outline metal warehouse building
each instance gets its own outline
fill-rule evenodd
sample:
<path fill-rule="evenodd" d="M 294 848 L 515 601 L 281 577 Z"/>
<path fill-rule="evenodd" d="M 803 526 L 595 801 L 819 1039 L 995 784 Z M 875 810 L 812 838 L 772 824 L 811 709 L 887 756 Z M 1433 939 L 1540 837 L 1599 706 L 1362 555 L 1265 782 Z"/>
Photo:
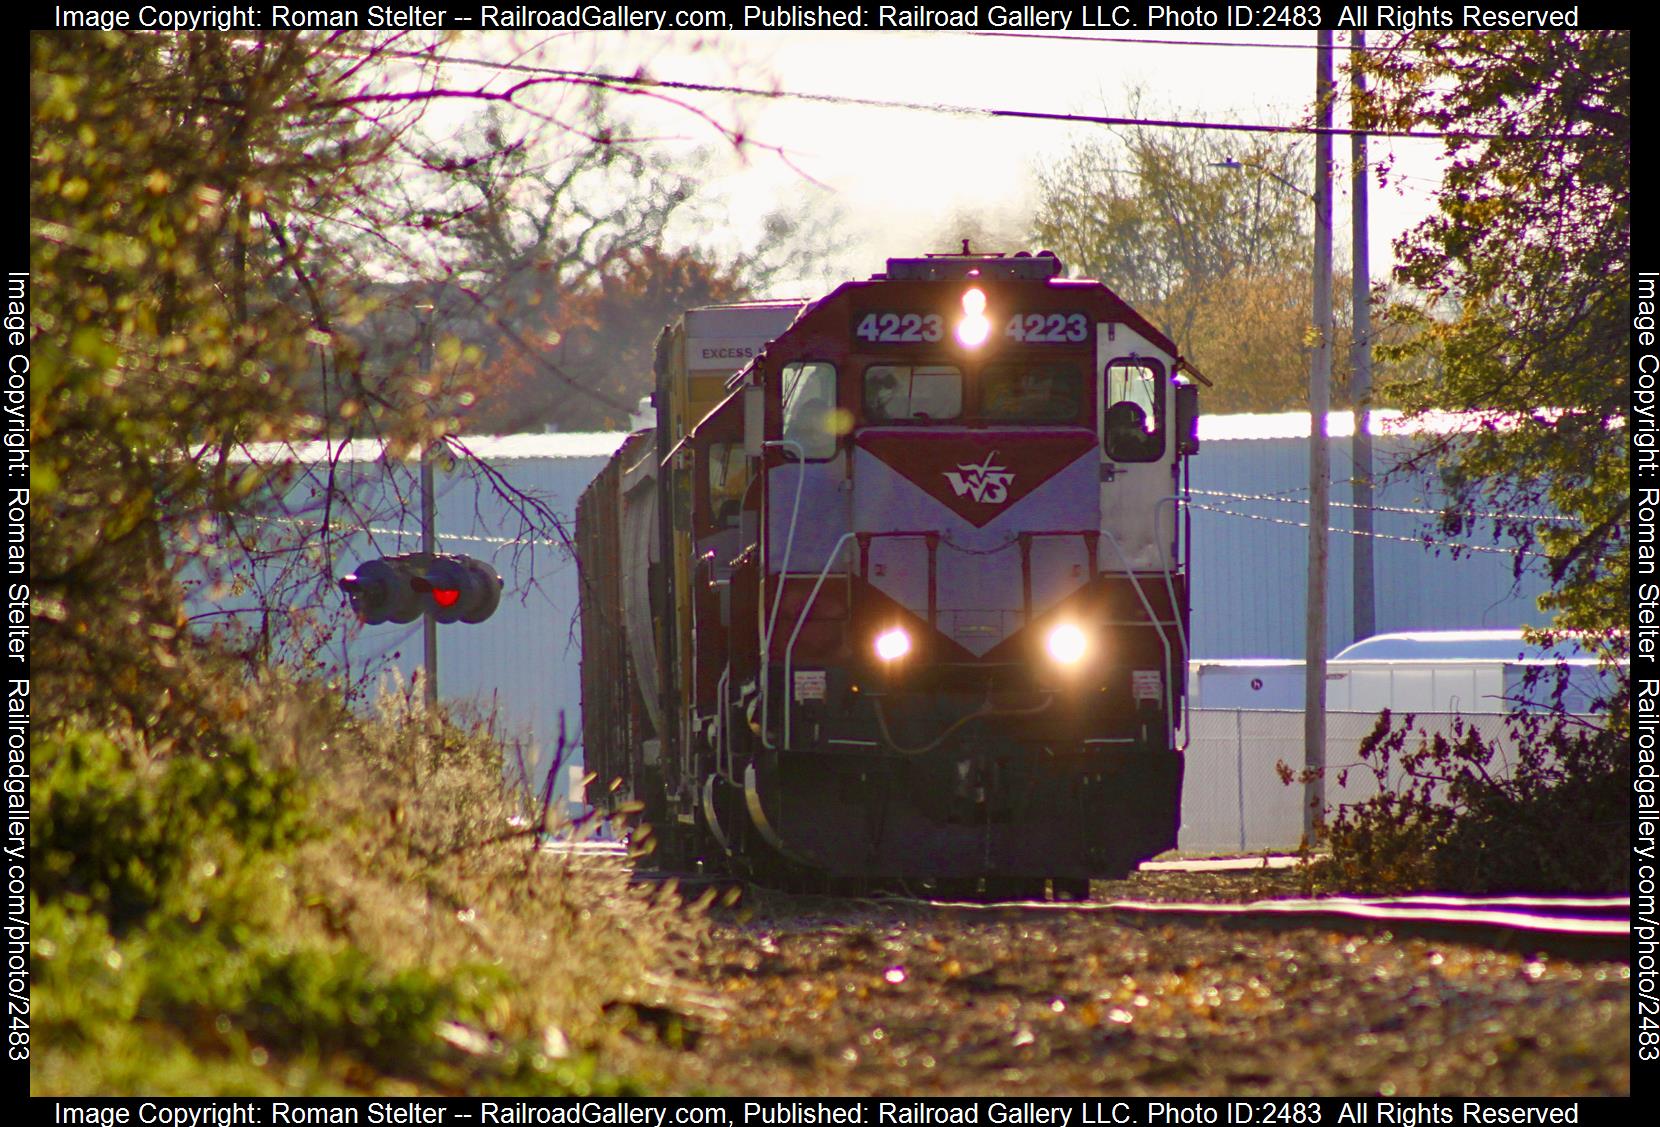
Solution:
<path fill-rule="evenodd" d="M 1201 454 L 1192 461 L 1193 658 L 1303 658 L 1309 501 L 1309 414 L 1214 416 L 1201 420 Z M 1537 569 L 1515 577 L 1512 552 L 1493 540 L 1490 526 L 1456 543 L 1424 542 L 1439 499 L 1425 477 L 1389 472 L 1419 441 L 1400 428 L 1394 415 L 1383 412 L 1373 420 L 1374 449 L 1373 546 L 1375 583 L 1375 632 L 1508 628 L 1542 622 L 1536 600 L 1548 587 Z M 1358 640 L 1352 629 L 1353 492 L 1350 444 L 1353 416 L 1333 412 L 1329 420 L 1332 477 L 1328 571 L 1327 656 Z"/>

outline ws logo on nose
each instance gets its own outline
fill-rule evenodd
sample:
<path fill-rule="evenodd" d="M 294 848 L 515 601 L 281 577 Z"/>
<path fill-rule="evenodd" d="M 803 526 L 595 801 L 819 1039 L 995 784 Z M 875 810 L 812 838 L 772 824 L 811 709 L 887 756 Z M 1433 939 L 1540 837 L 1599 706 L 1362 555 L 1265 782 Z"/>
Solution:
<path fill-rule="evenodd" d="M 968 496 L 977 503 L 988 504 L 1001 504 L 1007 501 L 1009 487 L 1016 475 L 995 464 L 996 454 L 994 450 L 982 464 L 959 464 L 956 470 L 944 473 L 958 497 Z"/>

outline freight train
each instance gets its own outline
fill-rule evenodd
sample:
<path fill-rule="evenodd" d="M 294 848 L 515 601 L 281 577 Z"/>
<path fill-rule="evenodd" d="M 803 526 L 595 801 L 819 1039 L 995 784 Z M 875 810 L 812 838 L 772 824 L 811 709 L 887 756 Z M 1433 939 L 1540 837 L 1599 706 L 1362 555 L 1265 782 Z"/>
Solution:
<path fill-rule="evenodd" d="M 1101 282 L 1065 278 L 1059 260 L 1049 253 L 888 259 L 885 271 L 809 303 L 765 302 L 688 311 L 657 342 L 655 426 L 631 435 L 581 498 L 576 519 L 581 606 L 584 757 L 599 804 L 638 809 L 670 866 L 700 865 L 757 877 L 918 887 L 947 894 L 1075 897 L 1175 844 L 1179 819 L 1188 628 L 1186 462 L 1197 450 L 1198 376 L 1169 338 Z"/>

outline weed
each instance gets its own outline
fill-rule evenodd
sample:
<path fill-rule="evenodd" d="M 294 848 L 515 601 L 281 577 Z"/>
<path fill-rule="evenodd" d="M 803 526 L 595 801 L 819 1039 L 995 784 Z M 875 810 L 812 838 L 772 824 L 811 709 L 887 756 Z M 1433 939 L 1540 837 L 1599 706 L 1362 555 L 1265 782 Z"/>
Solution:
<path fill-rule="evenodd" d="M 627 1037 L 609 1012 L 621 1004 L 674 1007 L 672 984 L 659 973 L 692 953 L 703 923 L 676 898 L 632 887 L 621 869 L 583 867 L 545 848 L 542 826 L 527 813 L 522 787 L 507 786 L 500 745 L 482 729 L 429 713 L 404 694 L 389 695 L 375 717 L 350 717 L 298 686 L 270 679 L 247 686 L 235 712 L 258 721 L 260 735 L 230 723 L 189 754 L 180 740 L 158 750 L 133 731 L 58 727 L 35 743 L 37 813 L 32 825 L 37 1067 L 31 1076 L 37 1092 L 201 1094 L 247 1092 L 465 1091 L 611 1093 L 640 1090 L 644 1081 L 629 1073 Z"/>
<path fill-rule="evenodd" d="M 1372 799 L 1339 810 L 1329 829 L 1330 857 L 1314 866 L 1309 877 L 1317 888 L 1351 891 L 1395 892 L 1433 889 L 1471 893 L 1617 892 L 1628 885 L 1630 768 L 1627 741 L 1619 726 L 1551 712 L 1517 713 L 1507 719 L 1507 739 L 1487 739 L 1460 718 L 1454 720 L 1450 735 L 1415 728 L 1412 714 L 1398 721 L 1386 710 L 1360 748 L 1360 767 L 1376 776 L 1380 790 Z"/>

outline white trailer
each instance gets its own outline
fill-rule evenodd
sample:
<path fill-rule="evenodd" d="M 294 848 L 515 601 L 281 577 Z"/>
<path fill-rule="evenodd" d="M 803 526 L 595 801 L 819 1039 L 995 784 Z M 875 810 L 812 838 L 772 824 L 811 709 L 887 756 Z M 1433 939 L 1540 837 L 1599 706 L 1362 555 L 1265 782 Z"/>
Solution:
<path fill-rule="evenodd" d="M 1525 642 L 1519 629 L 1403 633 L 1379 635 L 1350 646 L 1328 661 L 1327 708 L 1332 711 L 1377 712 L 1387 707 L 1396 713 L 1504 713 L 1549 707 L 1555 695 L 1560 668 L 1563 678 L 1562 703 L 1568 712 L 1590 713 L 1610 687 L 1594 658 L 1569 641 L 1550 650 Z"/>

